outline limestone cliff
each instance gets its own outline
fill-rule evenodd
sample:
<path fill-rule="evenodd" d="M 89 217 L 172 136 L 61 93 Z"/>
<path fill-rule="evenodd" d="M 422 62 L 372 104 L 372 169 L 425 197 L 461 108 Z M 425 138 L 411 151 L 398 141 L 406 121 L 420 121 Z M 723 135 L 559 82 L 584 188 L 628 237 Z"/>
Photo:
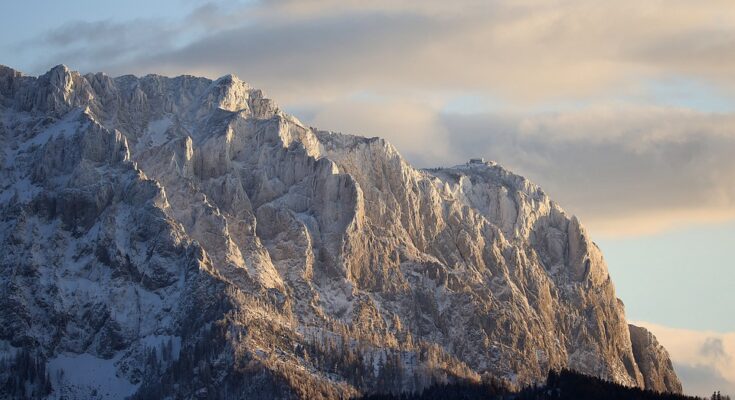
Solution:
<path fill-rule="evenodd" d="M 671 391 L 681 390 L 665 351 L 628 326 L 601 253 L 576 218 L 568 215 L 537 186 L 491 162 L 425 170 L 412 168 L 387 141 L 315 130 L 282 112 L 272 100 L 231 75 L 214 81 L 195 77 L 81 75 L 61 65 L 38 78 L 0 66 L 0 165 L 0 286 L 0 352 L 11 363 L 23 355 L 48 370 L 51 389 L 37 388 L 38 393 L 84 397 L 94 392 L 155 397 L 329 398 L 366 392 L 416 390 L 435 382 L 461 378 L 477 381 L 487 374 L 521 386 L 543 379 L 550 368 L 566 367 L 626 384 Z M 69 367 L 83 362 L 97 366 L 98 375 L 79 374 Z"/>
<path fill-rule="evenodd" d="M 637 363 L 645 379 L 645 387 L 657 390 L 665 390 L 673 392 L 682 392 L 682 386 L 674 371 L 668 352 L 663 346 L 659 344 L 655 336 L 645 328 L 630 324 L 629 326 L 633 352 Z"/>

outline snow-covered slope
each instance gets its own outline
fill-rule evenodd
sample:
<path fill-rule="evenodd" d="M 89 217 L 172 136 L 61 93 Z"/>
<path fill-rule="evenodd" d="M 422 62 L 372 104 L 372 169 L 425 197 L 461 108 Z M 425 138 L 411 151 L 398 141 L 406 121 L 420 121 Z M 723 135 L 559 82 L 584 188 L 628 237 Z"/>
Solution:
<path fill-rule="evenodd" d="M 498 377 L 518 386 L 541 380 L 550 368 L 568 367 L 626 384 L 672 391 L 681 390 L 666 353 L 653 339 L 634 343 L 601 254 L 575 217 L 570 217 L 535 185 L 491 162 L 420 171 L 412 167 L 385 140 L 318 131 L 281 112 L 273 102 L 232 75 L 214 81 L 195 77 L 81 75 L 60 65 L 38 78 L 0 66 L 0 246 L 0 356 L 4 383 L 10 370 L 18 377 L 3 390 L 11 396 L 21 390 L 48 397 L 158 397 L 329 398 L 378 391 L 414 390 L 438 381 Z"/>

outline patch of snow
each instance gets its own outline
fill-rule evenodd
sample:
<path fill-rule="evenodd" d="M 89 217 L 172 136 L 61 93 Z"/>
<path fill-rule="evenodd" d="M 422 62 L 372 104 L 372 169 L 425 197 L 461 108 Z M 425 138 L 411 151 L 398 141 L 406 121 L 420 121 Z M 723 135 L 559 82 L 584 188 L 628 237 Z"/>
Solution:
<path fill-rule="evenodd" d="M 148 125 L 147 135 L 148 143 L 153 147 L 157 147 L 163 144 L 168 141 L 167 132 L 173 123 L 170 117 L 165 117 L 158 120 L 151 121 Z"/>
<path fill-rule="evenodd" d="M 44 144 L 58 137 L 70 137 L 80 131 L 81 131 L 80 122 L 81 109 L 74 112 L 71 112 L 58 121 L 53 124 L 23 144 L 19 150 L 23 151 L 27 150 L 31 147 Z"/>
<path fill-rule="evenodd" d="M 15 182 L 0 193 L 0 203 L 5 203 L 11 200 L 17 195 L 16 201 L 20 203 L 27 203 L 36 195 L 41 192 L 41 188 L 35 185 L 27 178 L 24 178 Z"/>
<path fill-rule="evenodd" d="M 54 392 L 47 399 L 58 399 L 67 398 L 80 399 L 84 398 L 93 399 L 120 399 L 132 395 L 139 386 L 131 383 L 122 377 L 118 376 L 115 364 L 119 359 L 120 355 L 110 359 L 102 359 L 86 353 L 84 354 L 61 354 L 49 360 L 47 367 Z"/>
<path fill-rule="evenodd" d="M 177 336 L 163 335 L 150 335 L 141 339 L 141 344 L 148 348 L 152 348 L 156 349 L 156 355 L 160 360 L 163 356 L 163 349 L 170 341 L 171 345 L 171 355 L 173 360 L 178 360 L 181 349 L 181 337 Z"/>
<path fill-rule="evenodd" d="M 170 138 L 168 134 L 174 122 L 170 116 L 164 116 L 164 117 L 149 122 L 146 130 L 140 138 L 135 146 L 135 153 L 148 149 L 158 147 L 168 142 Z"/>

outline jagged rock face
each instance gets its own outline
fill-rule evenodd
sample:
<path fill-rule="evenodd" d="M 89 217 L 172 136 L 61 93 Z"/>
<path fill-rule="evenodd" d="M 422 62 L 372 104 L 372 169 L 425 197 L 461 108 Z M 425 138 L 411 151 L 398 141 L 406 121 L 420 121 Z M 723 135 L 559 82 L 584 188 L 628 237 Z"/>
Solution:
<path fill-rule="evenodd" d="M 681 391 L 665 351 L 654 341 L 633 341 L 602 256 L 577 219 L 569 216 L 534 184 L 492 163 L 427 170 L 415 170 L 383 139 L 350 136 L 308 128 L 232 75 L 214 81 L 193 77 L 79 75 L 60 65 L 37 79 L 0 67 L 1 140 L 0 208 L 1 274 L 0 352 L 10 361 L 23 350 L 49 369 L 51 395 L 86 395 L 114 381 L 114 395 L 269 398 L 350 396 L 362 392 L 415 390 L 437 381 L 495 376 L 518 386 L 542 380 L 550 368 L 568 367 L 622 383 L 660 390 Z M 79 358 L 104 366 L 102 377 L 76 376 L 64 366 Z"/>
<path fill-rule="evenodd" d="M 678 378 L 674 372 L 667 350 L 659 343 L 654 335 L 645 328 L 630 324 L 629 327 L 634 356 L 644 377 L 646 387 L 653 388 L 660 390 L 664 388 L 671 391 L 678 392 L 682 392 L 682 386 Z"/>

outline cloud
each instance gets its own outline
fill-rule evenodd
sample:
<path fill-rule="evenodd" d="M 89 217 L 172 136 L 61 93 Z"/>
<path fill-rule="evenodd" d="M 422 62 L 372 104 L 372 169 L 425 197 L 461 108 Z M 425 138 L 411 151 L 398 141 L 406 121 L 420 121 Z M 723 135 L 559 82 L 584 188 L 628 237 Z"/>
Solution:
<path fill-rule="evenodd" d="M 735 15 L 727 0 L 712 0 L 696 2 L 655 0 L 646 2 L 628 0 L 612 3 L 575 0 L 503 2 L 466 0 L 460 4 L 436 0 L 397 2 L 384 1 L 368 2 L 322 0 L 250 2 L 244 5 L 211 3 L 201 5 L 180 21 L 153 20 L 124 23 L 105 21 L 71 24 L 48 33 L 58 51 L 51 56 L 55 62 L 61 55 L 72 65 L 102 68 L 112 72 L 151 71 L 171 73 L 205 72 L 211 76 L 234 72 L 285 99 L 291 89 L 301 94 L 337 95 L 366 89 L 476 90 L 499 94 L 507 100 L 524 102 L 615 93 L 632 94 L 647 79 L 681 75 L 732 86 L 735 76 L 735 26 L 730 23 Z M 93 53 L 118 54 L 111 59 L 89 57 L 82 52 L 70 52 L 75 42 L 112 36 L 105 46 L 95 44 Z"/>
<path fill-rule="evenodd" d="M 703 356 L 710 359 L 718 361 L 724 361 L 729 363 L 730 357 L 724 350 L 723 340 L 718 337 L 708 337 L 702 345 L 700 351 Z"/>
<path fill-rule="evenodd" d="M 485 114 L 475 115 L 443 115 L 445 130 L 451 133 L 455 153 L 466 156 L 482 154 L 541 184 L 561 205 L 581 217 L 594 233 L 608 235 L 649 233 L 692 221 L 717 221 L 735 217 L 735 161 L 731 156 L 735 150 L 735 114 L 713 114 L 670 108 L 646 107 L 594 107 L 580 110 L 532 115 Z"/>
<path fill-rule="evenodd" d="M 684 386 L 685 392 L 698 395 L 709 395 L 716 390 L 720 390 L 723 394 L 727 393 L 731 395 L 735 394 L 735 338 L 735 332 L 722 333 L 718 332 L 673 328 L 646 322 L 632 322 L 637 325 L 643 326 L 652 331 L 661 344 L 668 350 L 677 373 Z"/>
<path fill-rule="evenodd" d="M 457 155 L 452 153 L 451 136 L 440 120 L 440 116 L 432 109 L 420 103 L 404 102 L 396 102 L 389 99 L 352 99 L 326 104 L 318 108 L 315 114 L 308 119 L 311 124 L 320 128 L 365 136 L 379 136 L 385 138 L 392 144 L 398 148 L 402 155 L 418 166 L 432 166 L 444 160 L 458 159 Z"/>
<path fill-rule="evenodd" d="M 594 235 L 625 235 L 650 233 L 693 222 L 711 222 L 735 218 L 735 165 L 730 156 L 735 150 L 735 116 L 727 113 L 715 114 L 684 109 L 692 87 L 701 92 L 700 106 L 706 110 L 715 93 L 731 93 L 735 83 L 735 13 L 728 0 L 707 0 L 694 3 L 681 0 L 594 2 L 580 0 L 464 1 L 460 4 L 441 0 L 405 1 L 280 0 L 276 1 L 189 3 L 191 12 L 179 20 L 149 19 L 68 22 L 36 38 L 40 66 L 64 62 L 84 71 L 105 71 L 112 74 L 189 74 L 215 77 L 234 72 L 316 127 L 387 138 L 411 161 L 420 166 L 456 164 L 471 156 L 490 157 L 537 182 L 569 211 L 580 216 Z M 485 113 L 446 112 L 447 102 L 467 94 L 490 100 Z M 678 81 L 684 92 L 667 91 L 663 107 L 657 87 Z M 717 97 L 718 109 L 732 109 L 735 101 L 726 95 Z"/>
<path fill-rule="evenodd" d="M 132 21 L 118 22 L 109 20 L 97 21 L 76 21 L 68 22 L 28 41 L 23 42 L 14 47 L 14 51 L 23 52 L 43 50 L 45 57 L 36 61 L 31 71 L 39 74 L 45 72 L 50 66 L 65 63 L 83 71 L 99 71 L 101 66 L 118 64 L 148 54 L 162 48 L 171 48 L 181 32 L 180 28 L 162 23 L 155 19 L 137 19 Z"/>
<path fill-rule="evenodd" d="M 694 365 L 674 363 L 674 368 L 679 378 L 683 383 L 685 393 L 707 397 L 718 389 L 723 395 L 735 393 L 735 385 L 731 382 L 727 380 L 715 369 L 706 365 Z"/>
<path fill-rule="evenodd" d="M 723 24 L 712 26 L 712 19 L 722 17 L 722 8 L 706 4 L 669 3 L 654 12 L 650 5 L 631 1 L 613 4 L 599 2 L 567 1 L 554 2 L 552 6 L 541 3 L 472 2 L 459 6 L 445 2 L 410 2 L 402 6 L 379 2 L 372 6 L 326 2 L 269 2 L 250 8 L 250 18 L 179 48 L 162 51 L 136 59 L 130 66 L 145 64 L 150 69 L 172 68 L 178 70 L 192 63 L 198 68 L 217 74 L 235 71 L 281 94 L 283 86 L 303 86 L 314 92 L 348 92 L 369 87 L 381 90 L 427 88 L 434 90 L 479 90 L 499 93 L 510 101 L 537 101 L 550 98 L 590 96 L 607 91 L 630 93 L 645 79 L 679 73 L 708 79 L 732 81 L 735 61 L 722 55 L 730 44 L 722 41 L 717 49 L 702 49 L 699 41 L 678 39 L 692 35 L 706 40 L 718 35 L 732 35 L 735 29 Z M 698 62 L 688 61 L 682 54 L 698 52 Z M 683 20 L 678 14 L 693 15 L 691 20 Z M 652 58 L 646 51 L 658 53 Z"/>

